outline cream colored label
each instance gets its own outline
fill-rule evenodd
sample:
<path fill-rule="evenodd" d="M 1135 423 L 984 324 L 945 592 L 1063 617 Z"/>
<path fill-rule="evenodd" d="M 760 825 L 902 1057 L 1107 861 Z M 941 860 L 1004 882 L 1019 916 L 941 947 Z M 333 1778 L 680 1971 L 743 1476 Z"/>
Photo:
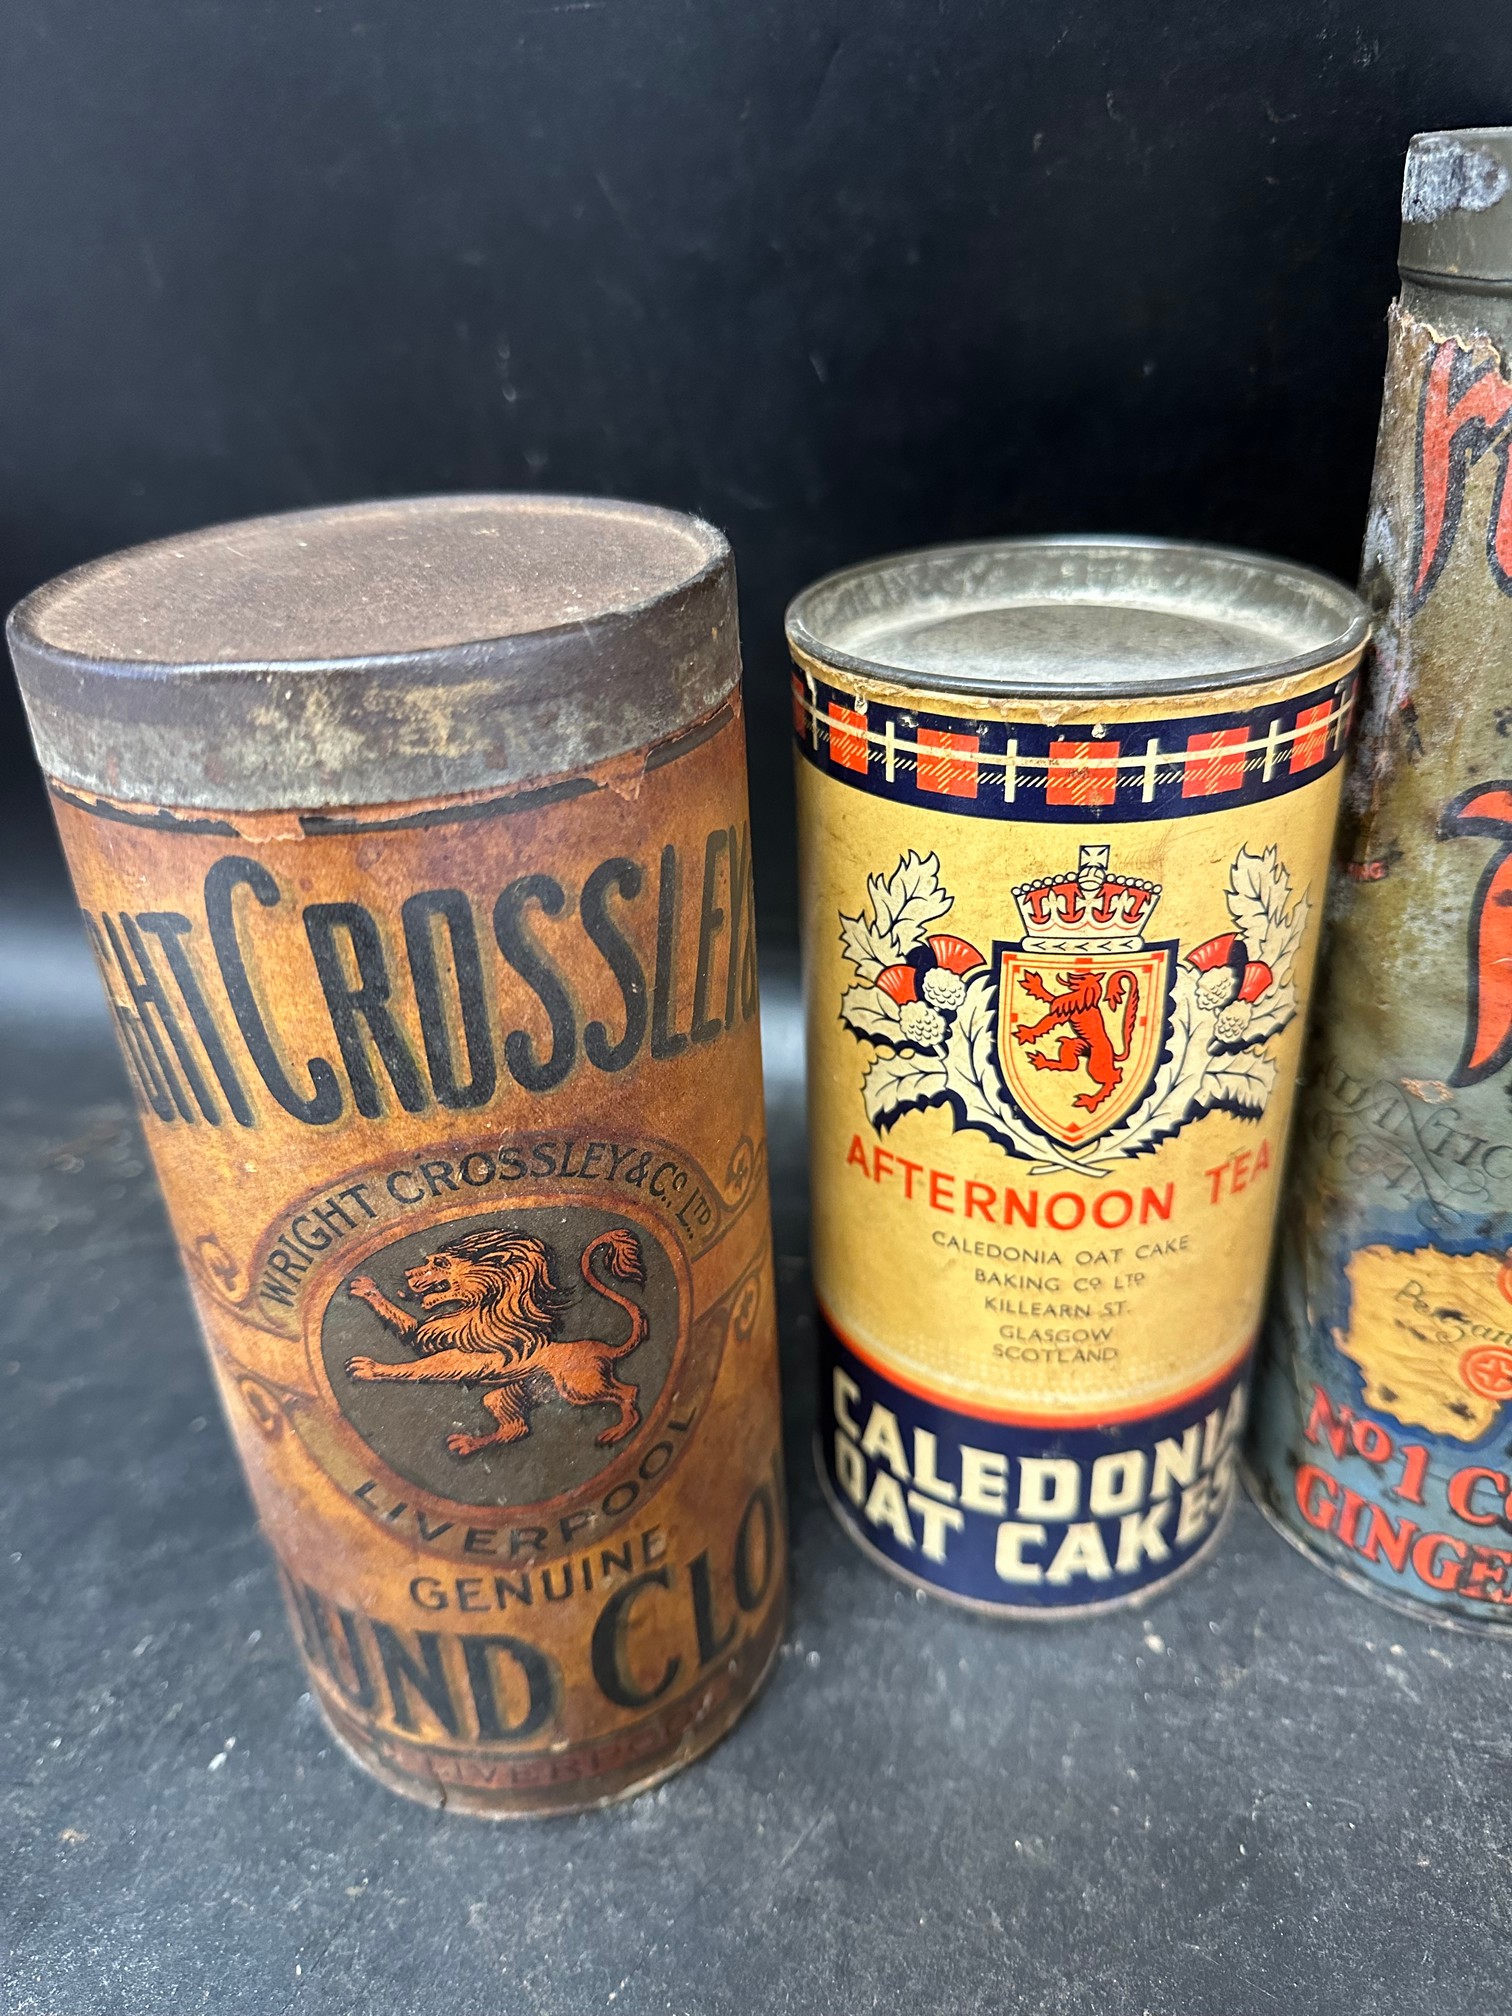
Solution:
<path fill-rule="evenodd" d="M 899 688 L 830 687 L 813 667 L 797 683 L 816 1284 L 827 1315 L 846 1343 L 897 1381 L 974 1414 L 1070 1420 L 1150 1413 L 1217 1379 L 1250 1348 L 1258 1321 L 1338 795 L 1338 755 L 1352 697 L 1347 663 L 1225 698 L 1080 707 L 1073 725 L 1015 721 L 951 696 L 952 720 Z"/>
<path fill-rule="evenodd" d="M 1412 1427 L 1467 1443 L 1484 1437 L 1512 1392 L 1512 1279 L 1500 1257 L 1482 1252 L 1452 1255 L 1428 1246 L 1406 1251 L 1375 1244 L 1355 1252 L 1345 1270 L 1351 1295 L 1346 1327 L 1333 1333 L 1340 1350 L 1362 1370 L 1366 1405 Z"/>

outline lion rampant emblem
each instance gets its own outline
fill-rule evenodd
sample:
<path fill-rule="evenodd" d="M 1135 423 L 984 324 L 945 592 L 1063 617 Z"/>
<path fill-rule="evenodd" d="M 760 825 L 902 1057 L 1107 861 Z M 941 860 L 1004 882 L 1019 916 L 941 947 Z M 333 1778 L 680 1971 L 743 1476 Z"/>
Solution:
<path fill-rule="evenodd" d="M 553 1281 L 551 1253 L 541 1240 L 501 1228 L 471 1231 L 405 1272 L 406 1290 L 429 1314 L 419 1318 L 392 1303 L 369 1276 L 358 1274 L 349 1284 L 348 1294 L 367 1305 L 389 1331 L 418 1354 L 412 1362 L 391 1363 L 357 1355 L 346 1360 L 347 1375 L 359 1381 L 446 1382 L 485 1386 L 480 1400 L 496 1425 L 490 1433 L 447 1435 L 446 1447 L 459 1458 L 520 1440 L 530 1434 L 530 1410 L 555 1393 L 574 1407 L 607 1405 L 617 1416 L 595 1439 L 603 1447 L 619 1442 L 639 1426 L 638 1387 L 618 1377 L 613 1367 L 645 1341 L 650 1327 L 644 1309 L 595 1271 L 597 1259 L 614 1279 L 637 1284 L 645 1280 L 638 1237 L 618 1225 L 590 1240 L 580 1255 L 579 1270 L 588 1287 L 617 1306 L 629 1319 L 629 1333 L 618 1345 L 591 1339 L 562 1340 L 552 1336 L 573 1297 Z"/>
<path fill-rule="evenodd" d="M 1092 1114 L 1123 1083 L 1122 1067 L 1129 1059 L 1140 999 L 1139 978 L 1132 972 L 1121 967 L 1106 975 L 1093 971 L 1056 973 L 1055 980 L 1061 992 L 1051 993 L 1040 972 L 1024 971 L 1019 978 L 1023 991 L 1047 1007 L 1047 1013 L 1032 1024 L 1018 1024 L 1013 1031 L 1018 1044 L 1030 1050 L 1028 1061 L 1036 1071 L 1075 1072 L 1084 1067 L 1094 1089 L 1073 1096 L 1073 1107 Z M 1111 1012 L 1123 1011 L 1120 1046 L 1115 1050 L 1102 1010 L 1103 1001 Z M 1058 1031 L 1062 1032 L 1054 1055 L 1031 1048 Z"/>

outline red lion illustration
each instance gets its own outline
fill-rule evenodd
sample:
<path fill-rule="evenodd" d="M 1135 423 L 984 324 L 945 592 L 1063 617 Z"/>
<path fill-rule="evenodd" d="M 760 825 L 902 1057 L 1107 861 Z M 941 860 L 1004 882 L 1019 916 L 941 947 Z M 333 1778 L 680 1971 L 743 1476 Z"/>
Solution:
<path fill-rule="evenodd" d="M 489 1386 L 479 1397 L 498 1426 L 482 1436 L 458 1433 L 446 1437 L 446 1447 L 458 1457 L 519 1440 L 530 1433 L 529 1409 L 553 1391 L 574 1406 L 606 1404 L 618 1409 L 617 1417 L 596 1439 L 601 1446 L 619 1442 L 639 1424 L 638 1388 L 617 1378 L 612 1366 L 644 1342 L 650 1327 L 644 1310 L 595 1273 L 592 1262 L 600 1254 L 609 1272 L 625 1282 L 645 1280 L 638 1239 L 629 1229 L 618 1225 L 590 1240 L 580 1256 L 579 1269 L 589 1287 L 618 1306 L 631 1319 L 628 1337 L 616 1346 L 593 1339 L 555 1341 L 551 1335 L 572 1298 L 552 1281 L 550 1252 L 540 1240 L 500 1228 L 474 1231 L 437 1250 L 405 1273 L 406 1292 L 435 1314 L 420 1319 L 396 1307 L 366 1274 L 353 1277 L 348 1293 L 367 1304 L 387 1329 L 420 1354 L 413 1362 L 392 1363 L 357 1355 L 346 1360 L 347 1375 L 361 1381 L 445 1381 Z"/>
<path fill-rule="evenodd" d="M 1074 1072 L 1084 1066 L 1096 1089 L 1076 1095 L 1071 1104 L 1089 1113 L 1094 1112 L 1122 1082 L 1121 1065 L 1128 1059 L 1139 1002 L 1139 981 L 1133 972 L 1120 968 L 1105 977 L 1097 972 L 1059 973 L 1055 977 L 1061 992 L 1051 993 L 1040 974 L 1026 971 L 1019 976 L 1026 993 L 1047 1006 L 1047 1013 L 1034 1023 L 1015 1027 L 1016 1040 L 1026 1047 L 1062 1029 L 1056 1056 L 1033 1052 L 1028 1061 L 1039 1071 Z M 1111 1012 L 1123 1008 L 1121 1048 L 1114 1050 L 1102 1009 L 1103 1000 Z"/>

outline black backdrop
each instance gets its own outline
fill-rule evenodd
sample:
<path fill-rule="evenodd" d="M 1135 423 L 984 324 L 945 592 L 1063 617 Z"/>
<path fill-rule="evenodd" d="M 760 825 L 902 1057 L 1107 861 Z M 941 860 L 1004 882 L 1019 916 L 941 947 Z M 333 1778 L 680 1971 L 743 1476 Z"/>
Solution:
<path fill-rule="evenodd" d="M 771 924 L 791 916 L 790 799 L 780 617 L 787 595 L 817 572 L 885 548 L 986 532 L 1114 528 L 1199 535 L 1272 549 L 1352 574 L 1363 513 L 1394 258 L 1400 156 L 1413 129 L 1512 117 L 1512 19 L 1484 0 L 1206 0 L 1200 5 L 1118 0 L 270 0 L 11 0 L 0 27 L 0 591 L 6 599 L 90 554 L 216 518 L 367 494 L 522 485 L 625 494 L 699 510 L 731 532 L 741 571 L 763 898 Z M 0 696 L 0 780 L 12 820 L 7 861 L 46 879 L 42 813 L 13 691 Z"/>

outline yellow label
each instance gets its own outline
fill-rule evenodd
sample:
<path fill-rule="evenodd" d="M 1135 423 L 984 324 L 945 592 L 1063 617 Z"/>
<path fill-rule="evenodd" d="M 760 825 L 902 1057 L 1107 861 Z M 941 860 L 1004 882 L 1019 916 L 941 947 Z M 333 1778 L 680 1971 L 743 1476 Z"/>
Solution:
<path fill-rule="evenodd" d="M 1352 660 L 1237 693 L 1059 706 L 918 693 L 801 664 L 796 686 L 810 1083 L 814 1271 L 836 1386 L 825 1395 L 837 1438 L 830 1481 L 861 1512 L 874 1501 L 879 1463 L 905 1496 L 865 1536 L 901 1565 L 993 1601 L 1005 1592 L 952 1576 L 963 1541 L 927 1532 L 928 1505 L 964 1506 L 985 1458 L 970 1423 L 1015 1424 L 1044 1432 L 1170 1419 L 1191 1402 L 1196 1421 L 1233 1398 L 1256 1333 L 1319 926 L 1355 670 Z M 1053 1521 L 1030 1522 L 1009 1545 L 1011 1578 L 1046 1556 Z M 868 1430 L 868 1406 L 897 1421 L 903 1461 L 885 1461 L 890 1429 Z M 1066 1460 L 1062 1514 L 1102 1487 L 1073 1485 Z M 929 1438 L 929 1465 L 906 1452 L 910 1427 Z M 951 1432 L 968 1444 L 953 1470 L 941 1454 Z M 987 1498 L 1012 1510 L 1013 1472 Z M 1146 1580 L 1158 1553 L 1129 1564 Z"/>
<path fill-rule="evenodd" d="M 1333 1333 L 1340 1350 L 1362 1370 L 1365 1403 L 1407 1425 L 1468 1444 L 1486 1435 L 1512 1391 L 1512 1322 L 1507 1267 L 1497 1255 L 1478 1252 L 1453 1255 L 1429 1246 L 1403 1251 L 1388 1245 L 1371 1245 L 1352 1254 L 1346 1272 L 1351 1295 L 1346 1327 Z"/>

